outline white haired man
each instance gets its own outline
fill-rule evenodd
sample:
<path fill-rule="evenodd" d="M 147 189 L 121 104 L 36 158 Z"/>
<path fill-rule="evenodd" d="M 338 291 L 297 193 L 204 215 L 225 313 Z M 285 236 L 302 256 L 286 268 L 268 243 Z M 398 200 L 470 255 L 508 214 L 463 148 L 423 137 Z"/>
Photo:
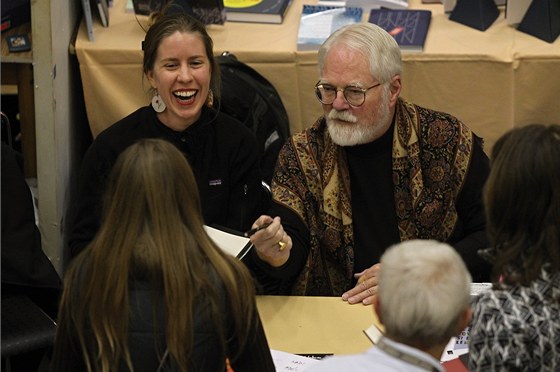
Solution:
<path fill-rule="evenodd" d="M 308 371 L 335 372 L 347 370 L 354 372 L 379 371 L 383 372 L 398 371 L 414 372 L 427 371 L 444 371 L 439 361 L 444 350 L 451 337 L 459 334 L 468 324 L 472 315 L 470 304 L 470 291 L 471 277 L 462 259 L 452 247 L 446 244 L 431 240 L 412 240 L 392 246 L 382 255 L 381 262 L 382 268 L 379 274 L 378 294 L 374 299 L 374 308 L 385 329 L 384 335 L 375 346 L 361 354 L 330 357 L 322 361 Z"/>
<path fill-rule="evenodd" d="M 268 216 L 260 216 L 252 227 L 273 223 L 252 236 L 255 247 L 245 260 L 255 273 L 261 284 L 273 294 L 324 296 L 341 296 L 350 303 L 371 304 L 376 292 L 380 258 L 387 247 L 402 241 L 417 239 L 432 239 L 450 244 L 459 252 L 476 282 L 488 281 L 491 268 L 478 254 L 478 250 L 487 247 L 484 211 L 481 191 L 489 171 L 488 160 L 482 148 L 482 140 L 453 115 L 424 108 L 400 98 L 402 66 L 400 49 L 393 37 L 374 24 L 361 23 L 339 29 L 327 39 L 318 51 L 319 80 L 315 86 L 315 93 L 323 108 L 323 116 L 303 132 L 294 134 L 280 152 L 272 182 L 273 202 Z"/>

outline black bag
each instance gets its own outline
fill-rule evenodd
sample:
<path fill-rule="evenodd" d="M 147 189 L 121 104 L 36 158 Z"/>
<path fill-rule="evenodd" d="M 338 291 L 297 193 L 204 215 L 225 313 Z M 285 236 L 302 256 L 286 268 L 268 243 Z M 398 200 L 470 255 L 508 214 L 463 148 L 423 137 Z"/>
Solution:
<path fill-rule="evenodd" d="M 254 132 L 261 149 L 261 166 L 264 181 L 270 184 L 279 151 L 290 134 L 288 115 L 279 95 L 273 85 L 259 73 L 246 64 L 238 60 L 235 55 L 225 51 L 221 56 L 217 57 L 221 72 L 221 95 L 220 102 L 213 105 L 221 111 L 239 120 Z"/>

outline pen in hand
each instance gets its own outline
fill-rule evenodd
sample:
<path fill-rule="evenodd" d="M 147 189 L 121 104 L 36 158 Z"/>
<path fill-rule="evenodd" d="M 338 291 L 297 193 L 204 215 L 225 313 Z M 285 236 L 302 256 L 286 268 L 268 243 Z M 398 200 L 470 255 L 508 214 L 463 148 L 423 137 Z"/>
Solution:
<path fill-rule="evenodd" d="M 244 235 L 245 237 L 249 237 L 261 230 L 266 228 L 272 224 L 272 222 L 269 222 L 245 232 Z"/>

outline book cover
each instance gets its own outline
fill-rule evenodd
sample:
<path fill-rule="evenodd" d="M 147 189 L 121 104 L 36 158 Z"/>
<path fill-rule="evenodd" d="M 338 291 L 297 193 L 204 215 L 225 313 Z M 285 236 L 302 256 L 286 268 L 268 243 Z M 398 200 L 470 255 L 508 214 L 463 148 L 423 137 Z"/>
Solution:
<path fill-rule="evenodd" d="M 431 11 L 427 10 L 407 9 L 398 10 L 386 9 L 371 9 L 368 21 L 381 27 L 394 37 L 400 47 L 404 51 L 422 51 L 425 43 L 431 20 Z"/>
<path fill-rule="evenodd" d="M 226 11 L 227 21 L 240 22 L 267 23 L 279 24 L 283 22 L 284 16 L 292 0 L 224 0 L 224 3 Z"/>
<path fill-rule="evenodd" d="M 323 42 L 327 39 L 329 35 L 340 28 L 349 24 L 359 23 L 362 19 L 363 9 L 355 7 L 346 7 L 315 5 L 307 5 L 303 5 L 298 32 L 297 48 L 299 51 L 310 50 L 317 50 Z"/>
<path fill-rule="evenodd" d="M 7 42 L 9 52 L 13 53 L 16 52 L 20 52 L 27 51 L 31 50 L 31 43 L 27 35 L 23 34 L 14 35 L 8 36 L 6 40 Z"/>

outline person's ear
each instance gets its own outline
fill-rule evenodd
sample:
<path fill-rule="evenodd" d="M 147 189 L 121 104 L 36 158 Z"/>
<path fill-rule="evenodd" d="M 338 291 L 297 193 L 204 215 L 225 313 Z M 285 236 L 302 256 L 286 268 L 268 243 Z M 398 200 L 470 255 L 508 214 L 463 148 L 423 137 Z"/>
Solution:
<path fill-rule="evenodd" d="M 393 76 L 390 82 L 390 103 L 392 106 L 396 105 L 397 100 L 400 94 L 402 85 L 401 84 L 401 76 L 397 74 L 397 75 Z"/>
<path fill-rule="evenodd" d="M 157 89 L 156 81 L 155 80 L 153 74 L 153 70 L 149 70 L 146 74 L 146 77 L 148 81 L 153 89 Z"/>

